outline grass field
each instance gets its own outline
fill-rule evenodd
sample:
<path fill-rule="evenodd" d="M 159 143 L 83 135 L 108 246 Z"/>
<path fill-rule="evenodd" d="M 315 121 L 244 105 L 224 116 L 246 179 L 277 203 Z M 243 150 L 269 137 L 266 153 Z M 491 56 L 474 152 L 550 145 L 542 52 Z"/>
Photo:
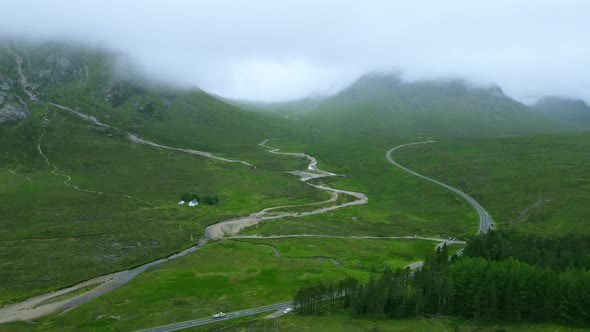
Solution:
<path fill-rule="evenodd" d="M 208 245 L 194 253 L 164 264 L 143 273 L 126 285 L 84 305 L 60 315 L 41 319 L 36 329 L 46 331 L 91 330 L 95 331 L 106 330 L 125 331 L 166 324 L 179 321 L 209 316 L 213 313 L 221 311 L 227 312 L 291 300 L 300 286 L 313 284 L 322 281 L 340 280 L 350 275 L 367 281 L 369 272 L 339 267 L 327 260 L 309 259 L 298 259 L 272 256 L 272 248 L 234 241 L 222 241 Z M 108 318 L 112 316 L 119 317 L 116 321 Z"/>
<path fill-rule="evenodd" d="M 404 267 L 412 262 L 416 261 L 416 257 L 425 257 L 435 248 L 436 242 L 420 240 L 368 239 L 311 238 L 304 237 L 302 238 L 267 239 L 243 239 L 239 241 L 270 245 L 276 248 L 282 256 L 295 258 L 318 257 L 328 257 L 336 259 L 341 262 L 345 268 L 360 270 L 382 272 L 386 265 L 393 270 Z M 455 252 L 455 246 L 450 246 L 450 251 Z"/>
<path fill-rule="evenodd" d="M 324 331 L 329 332 L 333 331 L 362 332 L 372 331 L 377 332 L 383 331 L 400 332 L 507 332 L 577 332 L 590 331 L 590 329 L 583 327 L 577 327 L 548 323 L 525 323 L 521 324 L 497 322 L 476 322 L 439 318 L 430 318 L 407 320 L 387 320 L 353 317 L 343 314 L 336 314 L 319 317 L 313 316 L 301 316 L 290 314 L 276 319 L 266 320 L 258 320 L 253 322 L 238 324 L 234 327 L 223 328 L 223 331 L 259 331 L 263 332 L 270 331 Z M 199 328 L 193 331 L 217 331 L 221 329 L 212 326 Z"/>
<path fill-rule="evenodd" d="M 339 194 L 335 201 L 324 203 L 319 202 L 312 205 L 301 205 L 285 207 L 277 209 L 274 209 L 268 212 L 269 215 L 274 215 L 283 213 L 287 212 L 291 213 L 304 212 L 310 211 L 312 209 L 316 209 L 338 205 L 354 201 L 357 198 L 352 196 L 343 194 Z M 331 199 L 331 195 L 326 194 L 326 200 Z"/>
<path fill-rule="evenodd" d="M 94 127 L 67 113 L 51 110 L 44 130 L 39 124 L 45 113 L 44 107 L 37 107 L 30 118 L 18 128 L 2 127 L 0 131 L 4 152 L 0 158 L 0 213 L 3 227 L 0 235 L 0 305 L 107 273 L 140 264 L 185 248 L 200 237 L 205 226 L 217 221 L 244 215 L 270 206 L 316 202 L 326 199 L 325 193 L 302 183 L 284 171 L 306 167 L 303 160 L 271 155 L 256 146 L 258 153 L 256 170 L 240 164 L 230 164 L 206 158 L 131 143 L 117 134 Z M 192 209 L 176 205 L 181 195 L 186 192 L 220 196 L 219 206 L 202 205 Z M 46 130 L 40 147 L 52 164 L 58 168 L 57 172 L 71 177 L 70 185 L 95 192 L 78 191 L 64 184 L 66 177 L 53 174 L 37 150 L 37 138 Z"/>
<path fill-rule="evenodd" d="M 322 179 L 333 187 L 366 193 L 370 201 L 366 205 L 354 206 L 317 215 L 298 218 L 287 218 L 275 221 L 264 221 L 256 227 L 244 230 L 244 234 L 276 235 L 281 234 L 301 234 L 364 235 L 387 236 L 414 235 L 464 238 L 476 233 L 478 225 L 477 215 L 471 206 L 450 191 L 413 176 L 389 164 L 385 158 L 385 153 L 394 143 L 382 143 L 366 146 L 362 141 L 348 144 L 344 141 L 339 143 L 331 141 L 318 145 L 279 140 L 273 142 L 273 146 L 281 147 L 285 151 L 304 151 L 317 157 L 319 167 L 345 176 Z"/>
<path fill-rule="evenodd" d="M 386 320 L 357 317 L 353 317 L 343 314 L 333 314 L 319 317 L 315 316 L 300 316 L 293 314 L 286 315 L 273 319 L 261 319 L 265 314 L 254 316 L 211 324 L 195 328 L 187 329 L 182 331 L 201 332 L 226 331 L 233 332 L 258 331 L 262 332 L 287 331 L 305 332 L 326 331 L 366 332 L 370 331 L 379 332 L 492 332 L 583 332 L 590 331 L 588 327 L 571 326 L 549 323 L 527 323 L 493 322 L 474 322 L 462 320 L 439 318 L 427 318 L 408 320 Z M 34 330 L 34 324 L 23 322 L 0 325 L 0 332 L 25 332 Z"/>
<path fill-rule="evenodd" d="M 392 268 L 401 267 L 413 261 L 414 256 L 424 256 L 433 250 L 434 243 L 429 241 L 348 240 L 329 239 L 286 239 L 269 241 L 235 241 L 225 240 L 209 244 L 197 252 L 160 265 L 141 274 L 128 284 L 86 304 L 65 313 L 41 319 L 35 330 L 91 330 L 95 331 L 106 330 L 124 331 L 160 325 L 207 316 L 219 311 L 227 312 L 291 300 L 299 287 L 312 285 L 320 282 L 329 283 L 352 276 L 364 281 L 369 279 L 373 265 L 375 273 L 383 270 L 383 262 L 388 262 Z M 283 257 L 274 256 L 271 248 L 247 242 L 270 242 L 281 250 Z M 329 260 L 303 257 L 316 255 L 334 256 L 343 262 L 344 266 L 338 266 Z M 354 252 L 349 251 L 354 246 Z"/>
<path fill-rule="evenodd" d="M 433 144 L 408 147 L 395 152 L 396 158 L 403 164 L 421 173 L 444 181 L 465 191 L 481 203 L 501 226 L 544 235 L 590 232 L 588 218 L 590 207 L 586 204 L 590 187 L 590 156 L 588 148 L 589 134 L 563 136 L 538 136 L 522 138 L 487 139 L 457 141 L 443 141 Z"/>

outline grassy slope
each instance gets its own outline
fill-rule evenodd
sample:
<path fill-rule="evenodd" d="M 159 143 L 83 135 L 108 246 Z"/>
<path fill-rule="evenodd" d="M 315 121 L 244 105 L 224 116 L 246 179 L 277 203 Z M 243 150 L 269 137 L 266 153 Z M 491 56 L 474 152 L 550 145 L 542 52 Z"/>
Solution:
<path fill-rule="evenodd" d="M 571 126 L 540 114 L 534 110 L 508 97 L 504 96 L 499 88 L 479 88 L 471 87 L 460 81 L 430 81 L 406 83 L 400 81 L 398 77 L 389 75 L 366 75 L 337 95 L 321 100 L 311 109 L 306 101 L 300 101 L 300 111 L 283 111 L 322 132 L 327 130 L 344 132 L 359 136 L 368 135 L 372 137 L 410 137 L 431 136 L 446 137 L 509 136 L 543 132 L 559 132 L 570 130 Z M 288 106 L 280 105 L 276 109 L 297 109 L 292 101 Z"/>
<path fill-rule="evenodd" d="M 353 269 L 382 272 L 386 264 L 391 269 L 403 268 L 407 265 L 415 261 L 416 257 L 425 257 L 434 249 L 436 242 L 417 240 L 360 239 L 313 238 L 286 238 L 284 239 L 248 239 L 243 241 L 274 246 L 282 256 L 295 258 L 320 257 L 328 257 L 336 259 L 342 263 L 344 267 Z M 454 246 L 449 250 L 454 251 L 456 247 Z"/>
<path fill-rule="evenodd" d="M 258 116 L 238 111 L 235 107 L 224 104 L 201 92 L 187 92 L 173 101 L 162 118 L 145 117 L 130 107 L 131 101 L 113 110 L 103 99 L 92 97 L 92 92 L 100 91 L 105 80 L 100 64 L 105 57 L 87 53 L 84 58 L 90 69 L 90 80 L 60 80 L 45 91 L 38 87 L 40 96 L 87 112 L 122 130 L 102 130 L 68 113 L 50 107 L 45 130 L 42 125 L 46 109 L 40 104 L 30 104 L 33 113 L 20 124 L 5 123 L 0 126 L 0 212 L 2 227 L 0 234 L 0 305 L 112 271 L 132 266 L 173 252 L 190 245 L 190 235 L 197 239 L 206 225 L 218 220 L 248 213 L 270 206 L 290 203 L 319 201 L 325 198 L 325 194 L 303 184 L 284 171 L 306 167 L 304 161 L 265 153 L 257 144 L 266 133 L 260 129 L 268 124 L 258 122 Z M 230 164 L 200 157 L 133 144 L 126 140 L 124 131 L 138 121 L 144 126 L 136 131 L 146 138 L 152 133 L 160 141 L 185 147 L 202 148 L 209 151 L 223 151 L 232 158 L 234 153 L 258 165 L 255 170 L 240 164 Z M 177 206 L 176 202 L 183 192 L 194 192 L 203 195 L 219 195 L 221 202 L 216 207 L 203 206 L 193 209 Z M 72 177 L 71 184 L 90 190 L 103 192 L 103 195 L 77 191 L 64 185 L 64 177 L 54 175 L 37 150 L 37 140 L 46 130 L 41 148 L 59 171 Z M 181 124 L 180 118 L 193 119 L 207 113 L 220 124 L 200 127 L 191 120 Z M 137 94 L 138 99 L 146 95 L 161 96 L 162 92 L 156 89 Z M 148 201 L 151 205 L 121 196 L 129 195 Z M 181 134 L 192 130 L 198 133 L 194 136 Z M 252 132 L 241 128 L 252 124 Z"/>
<path fill-rule="evenodd" d="M 61 315 L 42 319 L 36 330 L 108 330 L 123 331 L 166 324 L 178 321 L 210 316 L 214 311 L 232 311 L 290 300 L 299 287 L 316 283 L 337 280 L 351 275 L 366 281 L 370 275 L 367 267 L 371 265 L 381 266 L 385 255 L 364 257 L 357 265 L 346 263 L 342 268 L 325 259 L 279 257 L 273 256 L 271 248 L 238 241 L 222 241 L 210 245 L 192 254 L 149 270 L 128 284 L 102 297 Z M 360 240 L 358 250 L 371 249 L 389 250 L 390 257 L 400 264 L 402 260 L 408 262 L 412 255 L 394 258 L 397 250 L 415 254 L 423 254 L 433 249 L 432 243 L 426 241 L 372 242 Z M 322 250 L 322 244 L 316 241 L 318 253 L 339 247 L 342 252 L 342 244 L 334 243 Z M 109 319 L 108 316 L 119 316 L 117 320 Z M 300 246 L 299 242 L 293 242 L 293 246 Z M 301 242 L 310 244 L 312 239 Z"/>
<path fill-rule="evenodd" d="M 311 316 L 301 316 L 290 314 L 276 319 L 264 320 L 240 324 L 235 327 L 225 328 L 224 331 L 249 331 L 253 330 L 262 332 L 271 331 L 315 331 L 348 331 L 352 332 L 371 331 L 411 332 L 426 331 L 430 332 L 447 331 L 455 331 L 462 332 L 466 331 L 495 332 L 501 331 L 506 332 L 578 332 L 589 331 L 588 327 L 576 327 L 549 323 L 519 324 L 499 322 L 475 322 L 442 318 L 436 319 L 392 320 L 370 319 L 363 317 L 352 317 L 342 314 L 335 314 L 321 317 Z M 197 329 L 193 331 L 215 331 L 221 328 L 211 326 Z"/>
<path fill-rule="evenodd" d="M 0 236 L 2 295 L 2 301 L 29 295 L 32 290 L 39 292 L 142 262 L 173 252 L 189 245 L 191 233 L 197 239 L 206 225 L 215 221 L 249 213 L 269 206 L 318 200 L 325 198 L 320 192 L 302 184 L 281 170 L 275 171 L 263 168 L 255 172 L 240 164 L 228 164 L 199 157 L 169 152 L 106 137 L 93 128 L 77 124 L 75 118 L 65 119 L 60 116 L 52 117 L 43 147 L 50 160 L 58 166 L 60 172 L 71 175 L 73 184 L 85 189 L 104 192 L 113 195 L 101 195 L 76 191 L 63 184 L 64 178 L 51 174 L 49 167 L 37 165 L 38 169 L 17 176 L 3 169 L 0 178 L 0 194 L 2 222 L 4 231 Z M 193 209 L 176 205 L 179 195 L 185 192 L 195 192 L 207 195 L 219 195 L 221 203 L 215 207 L 203 206 Z M 129 195 L 148 201 L 151 205 L 120 196 Z M 74 134 L 78 140 L 67 139 Z M 19 169 L 10 164 L 9 169 Z M 32 161 L 40 157 L 31 156 Z M 20 168 L 32 167 L 27 164 Z"/>
<path fill-rule="evenodd" d="M 447 141 L 434 144 L 410 147 L 399 151 L 396 155 L 400 162 L 418 171 L 436 178 L 445 178 L 447 182 L 464 190 L 480 201 L 502 227 L 509 227 L 528 232 L 550 235 L 576 232 L 589 233 L 590 229 L 587 216 L 590 212 L 587 202 L 587 194 L 590 189 L 590 156 L 588 152 L 589 134 L 566 136 L 536 136 L 523 138 L 485 139 L 462 141 Z"/>
<path fill-rule="evenodd" d="M 88 66 L 90 75 L 88 80 L 63 80 L 49 86 L 46 95 L 47 99 L 81 110 L 95 116 L 102 122 L 115 125 L 125 132 L 130 132 L 165 145 L 202 150 L 234 158 L 259 158 L 258 143 L 267 137 L 280 137 L 293 131 L 287 121 L 250 112 L 224 102 L 198 89 L 182 89 L 163 86 L 136 75 L 110 74 L 110 68 L 114 66 L 111 55 L 92 52 L 80 55 L 80 60 Z M 123 95 L 116 104 L 110 103 L 105 96 L 117 93 Z M 138 105 L 144 105 L 149 102 L 153 105 L 153 111 L 138 111 Z M 36 68 L 43 68 L 42 62 Z"/>
<path fill-rule="evenodd" d="M 556 191 L 568 186 L 556 173 L 549 184 L 544 177 L 538 177 L 544 164 L 551 163 L 562 171 L 582 176 L 582 139 L 562 140 L 574 150 L 560 153 L 559 159 L 553 154 L 533 160 L 536 166 L 527 166 L 526 140 L 516 138 L 541 133 L 557 134 L 579 130 L 568 121 L 560 121 L 506 97 L 496 88 L 470 88 L 459 82 L 427 82 L 403 83 L 393 76 L 366 76 L 337 95 L 317 102 L 311 110 L 307 101 L 302 101 L 298 112 L 295 102 L 276 106 L 277 112 L 290 115 L 294 122 L 308 127 L 312 134 L 302 140 L 278 141 L 274 144 L 293 150 L 304 150 L 319 158 L 321 166 L 347 176 L 336 181 L 339 186 L 366 192 L 370 200 L 369 204 L 322 216 L 316 216 L 276 223 L 267 222 L 255 230 L 247 230 L 248 233 L 279 234 L 297 233 L 306 229 L 322 233 L 352 234 L 362 232 L 373 234 L 414 234 L 464 237 L 474 232 L 477 219 L 470 206 L 443 189 L 407 174 L 387 163 L 384 157 L 385 151 L 396 145 L 433 138 L 444 141 L 464 142 L 463 147 L 470 144 L 471 154 L 485 153 L 485 144 L 499 137 L 513 138 L 509 154 L 490 154 L 475 167 L 465 162 L 467 157 L 459 153 L 455 158 L 451 158 L 452 148 L 446 150 L 453 163 L 439 163 L 434 173 L 422 166 L 419 154 L 415 156 L 416 162 L 407 165 L 437 179 L 459 187 L 481 198 L 480 183 L 488 182 L 486 195 L 498 188 L 483 170 L 493 172 L 491 165 L 519 164 L 511 169 L 511 177 L 504 179 L 503 193 L 496 193 L 497 201 L 493 202 L 483 199 L 482 204 L 501 220 L 506 217 L 503 210 L 522 209 L 535 202 L 536 197 L 523 196 L 515 199 L 516 191 L 502 199 L 503 194 L 519 181 L 517 171 L 528 172 L 530 167 L 536 167 L 535 177 L 524 174 L 534 187 L 537 180 L 540 187 Z M 407 156 L 416 151 L 428 150 L 432 146 L 420 146 L 400 150 L 395 156 Z M 439 155 L 433 155 L 428 162 L 434 164 Z M 273 109 L 266 104 L 262 111 Z M 523 142 L 522 150 L 518 150 L 519 142 Z M 565 231 L 572 228 L 564 224 Z M 559 225 L 552 228 L 559 231 Z M 464 170 L 470 171 L 465 177 Z"/>
<path fill-rule="evenodd" d="M 203 332 L 208 331 L 225 331 L 232 332 L 259 331 L 263 332 L 280 331 L 312 332 L 319 331 L 348 331 L 353 332 L 380 331 L 403 332 L 422 332 L 455 331 L 464 332 L 468 331 L 491 332 L 501 331 L 506 332 L 583 332 L 590 331 L 587 327 L 568 326 L 554 323 L 522 323 L 518 324 L 507 322 L 476 322 L 461 320 L 438 318 L 439 319 L 429 318 L 410 320 L 384 320 L 359 317 L 352 317 L 342 314 L 335 314 L 321 317 L 313 316 L 300 316 L 292 314 L 273 319 L 258 319 L 261 317 L 251 316 L 245 318 L 216 323 L 186 330 Z M 29 331 L 34 327 L 31 323 L 19 322 L 0 327 L 0 331 L 20 332 Z"/>

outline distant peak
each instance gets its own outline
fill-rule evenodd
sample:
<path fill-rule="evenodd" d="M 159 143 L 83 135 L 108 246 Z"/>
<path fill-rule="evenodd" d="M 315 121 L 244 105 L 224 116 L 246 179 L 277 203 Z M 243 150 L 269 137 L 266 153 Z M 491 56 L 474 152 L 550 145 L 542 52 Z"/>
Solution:
<path fill-rule="evenodd" d="M 448 78 L 411 80 L 405 80 L 402 74 L 393 72 L 392 73 L 374 72 L 363 75 L 346 89 L 341 92 L 347 94 L 357 94 L 365 92 L 386 91 L 404 89 L 434 89 L 450 95 L 460 95 L 465 93 L 474 92 L 480 93 L 502 98 L 506 97 L 501 87 L 496 84 L 481 84 L 468 81 L 464 79 L 452 77 Z"/>
<path fill-rule="evenodd" d="M 493 95 L 497 97 L 504 97 L 505 95 L 502 89 L 499 85 L 495 84 L 492 84 L 488 89 L 489 92 Z"/>
<path fill-rule="evenodd" d="M 574 106 L 578 107 L 589 108 L 589 107 L 584 100 L 580 99 L 561 96 L 547 96 L 539 99 L 534 105 L 538 107 L 547 106 L 555 106 L 559 105 L 563 106 L 567 105 L 568 106 Z"/>
<path fill-rule="evenodd" d="M 402 77 L 400 73 L 387 73 L 371 72 L 373 73 L 368 73 L 358 78 L 353 84 L 354 85 L 360 84 L 361 85 L 369 83 L 370 84 L 375 84 L 390 85 L 394 86 L 402 83 Z"/>

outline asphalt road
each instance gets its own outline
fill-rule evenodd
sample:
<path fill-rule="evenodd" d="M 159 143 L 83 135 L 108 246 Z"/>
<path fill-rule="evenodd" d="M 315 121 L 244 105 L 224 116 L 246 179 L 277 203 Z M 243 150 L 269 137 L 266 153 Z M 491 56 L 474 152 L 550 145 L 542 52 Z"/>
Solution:
<path fill-rule="evenodd" d="M 480 225 L 478 232 L 478 234 L 485 233 L 489 230 L 493 222 L 492 218 L 489 215 L 481 205 L 471 197 L 463 192 L 459 190 L 441 182 L 418 173 L 412 170 L 407 168 L 400 164 L 394 161 L 391 155 L 394 150 L 408 146 L 420 144 L 427 144 L 434 143 L 434 141 L 425 141 L 423 142 L 419 142 L 406 144 L 395 147 L 387 151 L 386 156 L 387 160 L 395 166 L 415 176 L 422 178 L 445 188 L 453 192 L 454 192 L 462 197 L 473 206 L 479 215 Z"/>
<path fill-rule="evenodd" d="M 254 315 L 260 313 L 284 309 L 293 305 L 293 302 L 289 301 L 256 308 L 242 310 L 240 311 L 226 313 L 225 317 L 217 318 L 210 317 L 192 320 L 158 327 L 151 328 L 139 331 L 140 332 L 156 332 L 175 331 L 197 326 L 218 322 L 244 316 Z"/>

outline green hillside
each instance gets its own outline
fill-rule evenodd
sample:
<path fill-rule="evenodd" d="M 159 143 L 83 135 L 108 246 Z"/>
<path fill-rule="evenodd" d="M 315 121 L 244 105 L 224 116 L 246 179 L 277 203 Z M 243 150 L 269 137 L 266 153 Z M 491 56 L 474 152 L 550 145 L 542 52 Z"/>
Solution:
<path fill-rule="evenodd" d="M 303 160 L 270 155 L 257 146 L 262 139 L 281 135 L 283 123 L 238 109 L 199 90 L 178 90 L 140 82 L 138 77 L 121 78 L 114 70 L 113 54 L 54 44 L 38 46 L 5 44 L 0 48 L 1 123 L 0 128 L 0 264 L 0 305 L 110 272 L 126 268 L 164 256 L 189 246 L 200 237 L 206 225 L 232 216 L 245 215 L 269 206 L 324 199 L 324 194 L 300 182 L 284 171 L 306 167 Z M 248 161 L 253 167 L 132 143 L 127 137 L 128 133 L 171 147 L 198 149 L 224 157 Z M 181 195 L 186 192 L 220 197 L 219 205 L 191 209 L 177 205 Z M 97 125 L 50 103 L 58 104 L 94 117 L 103 125 Z M 21 71 L 28 81 L 28 91 L 22 89 L 16 58 L 22 59 Z M 34 94 L 38 100 L 31 99 L 26 91 Z"/>
<path fill-rule="evenodd" d="M 419 136 L 454 137 L 495 136 L 519 135 L 538 132 L 556 132 L 570 129 L 564 124 L 559 124 L 535 113 L 528 107 L 504 95 L 500 88 L 494 86 L 487 88 L 473 87 L 462 81 L 455 80 L 445 81 L 432 81 L 402 82 L 396 75 L 368 75 L 362 77 L 349 87 L 338 94 L 326 99 L 314 110 L 301 115 L 301 119 L 326 127 L 333 126 L 348 132 L 376 136 L 401 135 L 414 137 Z"/>
<path fill-rule="evenodd" d="M 97 51 L 80 50 L 59 44 L 51 44 L 27 48 L 30 80 L 39 90 L 40 96 L 56 103 L 79 109 L 105 123 L 114 124 L 122 130 L 141 136 L 149 136 L 152 140 L 171 145 L 179 145 L 186 148 L 203 149 L 212 152 L 232 154 L 247 154 L 258 150 L 257 145 L 264 138 L 281 136 L 286 129 L 285 125 L 275 120 L 271 124 L 267 118 L 244 110 L 224 102 L 198 89 L 184 89 L 169 87 L 151 81 L 134 71 L 132 67 L 119 64 L 125 56 Z M 169 130 L 174 127 L 174 134 Z"/>
<path fill-rule="evenodd" d="M 551 135 L 489 139 L 451 140 L 428 145 L 420 145 L 408 147 L 397 152 L 397 159 L 403 164 L 417 171 L 439 179 L 445 179 L 446 183 L 461 189 L 476 199 L 492 214 L 500 227 L 546 236 L 554 236 L 566 234 L 590 234 L 588 218 L 590 207 L 587 203 L 587 193 L 590 188 L 590 155 L 588 151 L 590 134 L 572 134 L 570 135 Z"/>
<path fill-rule="evenodd" d="M 0 329 L 49 330 L 130 330 L 208 316 L 213 312 L 237 310 L 290 300 L 298 288 L 353 277 L 366 282 L 379 273 L 423 260 L 438 243 L 453 236 L 465 241 L 478 231 L 478 217 L 471 205 L 448 190 L 391 165 L 384 155 L 393 146 L 432 139 L 437 143 L 411 146 L 395 151 L 393 158 L 410 168 L 461 189 L 484 205 L 499 227 L 544 236 L 553 234 L 588 233 L 586 194 L 588 190 L 588 107 L 583 102 L 547 99 L 530 108 L 505 95 L 499 87 L 476 87 L 459 80 L 405 82 L 395 75 L 366 75 L 336 95 L 276 104 L 226 100 L 196 88 L 184 89 L 150 81 L 128 64 L 122 54 L 55 43 L 39 45 L 7 42 L 0 44 L 0 286 L 0 306 L 163 257 L 196 244 L 207 225 L 244 216 L 269 207 L 286 206 L 271 213 L 292 212 L 289 217 L 264 220 L 238 234 L 257 237 L 213 241 L 199 251 L 151 268 L 120 288 L 62 314 L 42 317 L 35 326 L 26 324 L 0 325 Z M 338 175 L 308 182 L 366 194 L 369 202 L 305 216 L 314 207 L 339 206 L 354 199 L 348 195 L 332 196 L 298 180 L 289 171 L 306 169 L 309 163 L 303 158 L 269 153 L 258 144 L 266 138 L 274 138 L 269 144 L 286 152 L 304 152 L 317 158 L 318 167 Z M 179 205 L 178 201 L 186 194 L 219 198 L 219 204 Z M 332 324 L 328 320 L 281 318 L 285 325 Z M 361 323 L 358 328 L 389 327 L 389 323 Z M 425 327 L 422 321 L 407 321 L 408 329 Z M 438 320 L 437 329 L 457 324 Z M 463 242 L 449 247 L 458 251 Z M 274 235 L 305 235 L 285 238 Z"/>
<path fill-rule="evenodd" d="M 399 161 L 410 168 L 461 189 L 484 205 L 501 226 L 546 235 L 588 231 L 586 216 L 590 213 L 584 200 L 587 189 L 588 159 L 587 147 L 590 112 L 584 101 L 559 98 L 544 98 L 531 108 L 502 95 L 500 88 L 471 88 L 460 82 L 429 82 L 403 83 L 394 76 L 365 76 L 338 95 L 325 99 L 316 109 L 301 112 L 297 115 L 315 129 L 313 139 L 306 147 L 323 160 L 344 168 L 346 173 L 363 184 L 367 191 L 377 193 L 374 197 L 407 214 L 414 206 L 418 210 L 436 211 L 435 216 L 442 216 L 441 211 L 425 206 L 424 201 L 433 202 L 441 200 L 431 196 L 432 190 L 421 190 L 418 197 L 410 198 L 412 191 L 407 187 L 402 192 L 392 193 L 391 182 L 404 189 L 402 178 L 386 179 L 382 153 L 391 147 L 404 143 L 434 139 L 439 143 L 404 148 L 395 153 Z M 396 206 L 396 202 L 404 202 L 404 207 Z"/>

